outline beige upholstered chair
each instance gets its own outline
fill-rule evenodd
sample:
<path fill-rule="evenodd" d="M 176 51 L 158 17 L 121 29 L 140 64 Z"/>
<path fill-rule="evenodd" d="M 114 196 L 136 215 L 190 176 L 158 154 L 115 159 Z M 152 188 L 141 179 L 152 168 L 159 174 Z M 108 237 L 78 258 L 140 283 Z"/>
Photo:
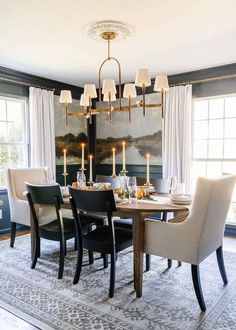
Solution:
<path fill-rule="evenodd" d="M 14 245 L 16 228 L 16 224 L 20 224 L 30 226 L 30 210 L 29 205 L 27 199 L 23 194 L 26 190 L 25 181 L 35 184 L 42 184 L 47 183 L 47 168 L 23 168 L 21 169 L 7 169 L 7 186 L 9 202 L 10 207 L 11 223 L 11 237 L 10 246 L 13 247 Z"/>
<path fill-rule="evenodd" d="M 199 264 L 212 253 L 216 251 L 219 268 L 222 278 L 225 284 L 228 282 L 225 270 L 222 249 L 222 245 L 226 218 L 230 203 L 236 177 L 234 176 L 225 176 L 218 179 L 214 179 L 198 178 L 196 189 L 190 214 L 185 221 L 179 223 L 163 222 L 154 221 L 150 219 L 146 219 L 145 224 L 145 245 L 144 250 L 146 253 L 177 260 L 191 264 L 193 282 L 196 295 L 201 309 L 205 311 L 206 307 L 202 293 L 199 272 Z"/>

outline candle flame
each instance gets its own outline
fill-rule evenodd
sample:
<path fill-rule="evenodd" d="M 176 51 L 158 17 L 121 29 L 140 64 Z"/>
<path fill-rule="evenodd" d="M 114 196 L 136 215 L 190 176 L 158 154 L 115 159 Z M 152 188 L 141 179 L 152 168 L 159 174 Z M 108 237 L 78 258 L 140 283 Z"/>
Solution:
<path fill-rule="evenodd" d="M 84 147 L 85 145 L 85 143 L 81 143 L 81 146 Z"/>
<path fill-rule="evenodd" d="M 93 155 L 89 155 L 89 158 L 92 159 L 93 157 Z"/>
<path fill-rule="evenodd" d="M 64 148 L 63 151 L 63 153 L 66 153 L 67 151 L 68 150 Z"/>
<path fill-rule="evenodd" d="M 146 155 L 147 158 L 150 158 L 150 154 L 148 152 Z"/>
<path fill-rule="evenodd" d="M 112 148 L 112 152 L 115 152 L 117 150 L 114 148 Z"/>
<path fill-rule="evenodd" d="M 123 140 L 122 145 L 126 145 L 126 142 L 124 141 Z"/>

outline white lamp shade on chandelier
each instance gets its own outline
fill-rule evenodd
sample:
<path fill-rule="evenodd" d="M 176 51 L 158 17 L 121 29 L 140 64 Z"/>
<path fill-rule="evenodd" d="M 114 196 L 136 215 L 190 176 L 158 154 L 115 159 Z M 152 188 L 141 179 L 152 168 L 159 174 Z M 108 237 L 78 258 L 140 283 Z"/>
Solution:
<path fill-rule="evenodd" d="M 108 102 L 109 102 L 109 93 L 105 93 L 103 97 L 103 101 Z M 115 94 L 110 94 L 110 99 L 111 97 L 110 101 L 116 101 L 116 97 Z"/>
<path fill-rule="evenodd" d="M 83 93 L 81 96 L 80 105 L 90 109 L 84 109 L 73 113 L 73 115 L 81 116 L 82 115 L 89 119 L 89 124 L 93 123 L 91 119 L 93 115 L 109 113 L 109 122 L 112 123 L 112 112 L 119 111 L 128 111 L 128 118 L 131 123 L 131 113 L 134 108 L 142 108 L 144 117 L 146 114 L 146 108 L 154 108 L 161 107 L 161 113 L 163 119 L 164 117 L 165 93 L 169 88 L 168 79 L 166 75 L 160 75 L 156 76 L 154 86 L 154 92 L 161 92 L 161 102 L 157 103 L 146 102 L 145 96 L 147 92 L 150 93 L 150 88 L 146 91 L 147 87 L 151 86 L 153 82 L 151 80 L 149 70 L 146 68 L 139 68 L 136 73 L 135 82 L 124 84 L 123 95 L 122 94 L 122 75 L 120 61 L 112 55 L 111 57 L 110 46 L 111 41 L 115 40 L 126 39 L 126 37 L 131 35 L 133 31 L 132 27 L 129 26 L 120 22 L 108 21 L 102 21 L 100 22 L 94 23 L 86 30 L 88 36 L 95 40 L 103 41 L 107 41 L 107 58 L 101 62 L 98 72 L 98 90 L 95 84 L 85 84 Z M 116 77 L 118 76 L 118 81 L 114 80 L 112 75 L 107 79 L 102 80 L 102 70 L 105 64 L 111 61 L 115 63 L 117 68 Z M 68 107 L 68 103 L 72 103 L 71 91 L 66 90 L 61 90 L 60 102 L 65 104 L 65 109 L 66 123 L 67 125 Z M 137 96 L 136 88 L 143 97 L 137 102 L 134 100 Z M 93 105 L 91 100 L 98 98 L 98 102 Z M 122 102 L 122 97 L 129 100 Z M 112 104 L 110 103 L 117 100 L 119 102 Z M 141 89 L 141 94 L 139 89 Z"/>
<path fill-rule="evenodd" d="M 169 90 L 169 88 L 168 79 L 166 75 L 160 75 L 156 77 L 154 87 L 154 91 L 165 91 Z"/>
<path fill-rule="evenodd" d="M 109 93 L 109 92 L 114 95 L 115 93 L 116 95 L 116 90 L 115 81 L 112 79 L 105 79 L 103 82 L 102 94 L 104 94 L 104 95 Z"/>
<path fill-rule="evenodd" d="M 135 84 L 129 83 L 128 83 L 124 85 L 124 89 L 123 96 L 125 98 L 133 98 L 137 97 L 136 88 L 135 89 Z"/>
<path fill-rule="evenodd" d="M 69 90 L 61 90 L 59 102 L 62 103 L 72 103 L 72 98 L 71 91 Z"/>
<path fill-rule="evenodd" d="M 148 69 L 141 68 L 143 69 L 139 69 L 136 74 L 135 85 L 139 87 L 147 87 L 151 85 L 151 81 L 150 76 Z"/>
<path fill-rule="evenodd" d="M 85 95 L 91 98 L 95 98 L 97 97 L 97 93 L 95 84 L 85 84 L 84 87 L 84 95 Z"/>
<path fill-rule="evenodd" d="M 83 94 L 81 95 L 80 104 L 82 106 L 89 106 L 89 97 L 87 95 Z"/>

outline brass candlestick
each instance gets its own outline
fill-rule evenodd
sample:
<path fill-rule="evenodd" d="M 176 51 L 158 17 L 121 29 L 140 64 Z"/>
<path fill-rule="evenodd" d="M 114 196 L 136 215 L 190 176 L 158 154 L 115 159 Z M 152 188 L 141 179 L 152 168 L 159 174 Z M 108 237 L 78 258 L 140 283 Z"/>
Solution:
<path fill-rule="evenodd" d="M 144 185 L 144 186 L 147 190 L 147 192 L 150 192 L 150 188 L 154 187 L 152 186 L 154 185 L 149 182 L 151 181 L 147 181 Z"/>
<path fill-rule="evenodd" d="M 125 169 L 122 169 L 120 172 L 121 175 L 126 176 L 126 174 L 129 172 Z"/>
<path fill-rule="evenodd" d="M 68 173 L 65 172 L 61 174 L 64 176 L 64 185 L 66 188 L 67 182 L 65 181 L 67 181 L 66 177 L 68 176 Z"/>

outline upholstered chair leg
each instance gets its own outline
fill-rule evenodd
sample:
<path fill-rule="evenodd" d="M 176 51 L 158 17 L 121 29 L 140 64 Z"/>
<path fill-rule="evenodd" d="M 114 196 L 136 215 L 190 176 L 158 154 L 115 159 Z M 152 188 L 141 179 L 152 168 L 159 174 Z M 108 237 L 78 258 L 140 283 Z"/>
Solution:
<path fill-rule="evenodd" d="M 31 269 L 34 269 L 36 265 L 38 257 L 38 256 L 40 253 L 40 239 L 39 237 L 35 237 L 35 241 L 33 254 L 32 258 Z"/>
<path fill-rule="evenodd" d="M 75 274 L 73 281 L 73 284 L 77 284 L 79 280 L 81 272 L 82 267 L 83 253 L 83 249 L 81 239 L 79 242 L 77 239 L 78 244 L 77 259 L 76 269 Z"/>
<path fill-rule="evenodd" d="M 182 262 L 180 261 L 178 261 L 178 267 L 182 266 Z"/>
<path fill-rule="evenodd" d="M 146 254 L 146 272 L 150 270 L 151 256 L 150 254 Z"/>
<path fill-rule="evenodd" d="M 220 246 L 216 251 L 218 265 L 221 275 L 222 279 L 225 285 L 226 284 L 228 283 L 228 280 L 225 268 L 223 254 L 222 246 Z"/>
<path fill-rule="evenodd" d="M 108 255 L 106 254 L 102 254 L 103 260 L 103 262 L 104 268 L 108 268 Z"/>
<path fill-rule="evenodd" d="M 171 268 L 172 266 L 172 260 L 170 259 L 167 260 L 168 268 Z"/>
<path fill-rule="evenodd" d="M 65 241 L 61 240 L 63 241 L 60 241 L 60 257 L 59 264 L 58 279 L 62 279 L 64 270 L 64 266 L 65 252 L 66 254 L 65 249 Z"/>
<path fill-rule="evenodd" d="M 11 236 L 10 243 L 10 247 L 14 247 L 15 238 L 16 232 L 16 224 L 15 222 L 11 222 Z"/>
<path fill-rule="evenodd" d="M 111 256 L 111 264 L 110 277 L 110 281 L 109 296 L 111 299 L 114 295 L 115 285 L 115 273 L 116 261 L 116 257 L 115 253 L 112 253 Z"/>
<path fill-rule="evenodd" d="M 199 270 L 199 266 L 195 265 L 191 265 L 192 278 L 195 292 L 198 302 L 202 311 L 205 311 L 206 309 L 206 307 L 203 295 L 201 286 Z"/>

